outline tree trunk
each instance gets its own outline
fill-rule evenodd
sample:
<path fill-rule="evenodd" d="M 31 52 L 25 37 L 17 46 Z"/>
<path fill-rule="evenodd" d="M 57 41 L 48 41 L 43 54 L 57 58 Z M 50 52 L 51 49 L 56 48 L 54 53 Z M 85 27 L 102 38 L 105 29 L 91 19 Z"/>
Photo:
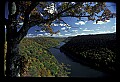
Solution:
<path fill-rule="evenodd" d="M 19 77 L 20 75 L 21 61 L 20 63 L 21 59 L 21 56 L 19 54 L 19 44 L 13 41 L 8 41 L 7 44 L 7 54 L 6 59 L 7 57 L 6 62 L 6 76 L 11 77 Z"/>
<path fill-rule="evenodd" d="M 20 41 L 24 38 L 24 35 L 25 37 L 27 33 L 30 28 L 29 24 L 27 24 L 28 22 L 30 12 L 39 4 L 39 2 L 33 1 L 30 7 L 26 9 L 24 23 L 20 30 L 18 31 L 17 32 L 17 27 L 16 27 L 17 25 L 16 20 L 17 22 L 17 17 L 19 12 L 18 5 L 15 4 L 18 2 L 9 1 L 8 4 L 8 8 L 9 12 L 8 19 L 6 23 L 7 33 L 6 31 L 7 35 L 6 33 L 7 44 L 7 48 L 6 59 L 6 76 L 11 77 L 16 77 L 20 76 L 20 72 L 22 65 L 22 58 L 20 54 L 19 53 L 19 45 Z"/>
<path fill-rule="evenodd" d="M 15 15 L 16 9 L 16 7 L 15 2 L 8 2 L 8 11 L 9 9 L 8 21 L 6 23 L 6 27 L 7 29 L 6 34 L 7 46 L 6 61 L 6 76 L 9 77 L 15 77 L 19 76 L 20 72 L 20 58 L 21 58 L 19 54 L 19 46 L 18 48 L 19 44 L 16 40 L 17 32 L 16 24 L 17 25 L 15 21 L 16 21 L 17 17 L 16 13 Z"/>

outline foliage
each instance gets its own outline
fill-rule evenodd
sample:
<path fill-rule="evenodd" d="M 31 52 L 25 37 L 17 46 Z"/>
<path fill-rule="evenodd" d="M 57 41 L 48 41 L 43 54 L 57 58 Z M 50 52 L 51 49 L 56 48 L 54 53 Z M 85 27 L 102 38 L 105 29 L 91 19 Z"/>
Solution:
<path fill-rule="evenodd" d="M 40 37 L 36 37 L 32 39 L 34 40 L 32 41 L 34 41 L 42 45 L 43 46 L 45 47 L 43 48 L 49 49 L 47 48 L 54 47 L 59 44 L 59 41 L 53 38 L 49 37 L 42 37 L 38 38 Z"/>
<path fill-rule="evenodd" d="M 65 70 L 65 67 L 67 66 L 62 66 L 64 65 L 58 63 L 58 62 L 55 58 L 51 53 L 47 51 L 47 48 L 57 45 L 56 42 L 57 44 L 57 40 L 53 39 L 54 38 L 40 37 L 42 38 L 38 37 L 40 38 L 25 38 L 21 41 L 20 46 L 20 54 L 21 54 L 23 58 L 22 62 L 23 66 L 22 64 L 23 67 L 21 71 L 22 71 L 22 77 L 67 77 L 67 70 Z M 49 44 L 51 43 L 49 42 L 53 42 L 52 45 L 46 46 Z M 46 43 L 43 43 L 44 42 Z"/>
<path fill-rule="evenodd" d="M 16 10 L 17 8 L 15 15 L 17 15 L 17 18 L 15 19 L 17 23 L 17 26 L 15 27 L 21 27 L 18 29 L 21 29 L 17 32 L 20 32 L 27 33 L 30 28 L 36 25 L 42 28 L 40 29 L 43 30 L 47 32 L 51 33 L 51 35 L 55 34 L 59 32 L 59 30 L 55 32 L 53 30 L 51 27 L 52 27 L 52 23 L 55 21 L 59 21 L 58 23 L 62 22 L 61 21 L 65 23 L 67 27 L 67 23 L 61 19 L 64 17 L 75 17 L 79 19 L 79 20 L 83 20 L 80 18 L 85 17 L 89 18 L 87 19 L 89 20 L 96 21 L 96 24 L 99 21 L 103 21 L 105 22 L 111 18 L 112 18 L 116 17 L 116 13 L 112 13 L 108 8 L 106 5 L 106 2 L 55 2 L 53 1 L 49 2 L 45 2 L 29 1 L 17 1 L 15 2 L 16 6 Z M 23 25 L 21 26 L 18 24 L 22 22 L 23 22 Z M 103 12 L 102 13 L 102 14 L 99 13 Z M 38 29 L 37 31 L 39 31 Z M 61 5 L 58 5 L 59 4 Z M 28 27 L 25 27 L 26 26 Z M 20 36 L 19 37 L 20 39 Z"/>
<path fill-rule="evenodd" d="M 73 38 L 60 48 L 61 50 L 62 51 L 71 55 L 76 58 L 80 60 L 84 60 L 81 62 L 88 65 L 91 67 L 96 68 L 100 70 L 103 70 L 109 72 L 115 72 L 117 70 L 116 66 L 115 66 L 118 61 L 116 61 L 116 43 L 115 39 L 116 35 L 114 34 L 100 34 L 96 35 L 86 35 L 73 37 Z"/>

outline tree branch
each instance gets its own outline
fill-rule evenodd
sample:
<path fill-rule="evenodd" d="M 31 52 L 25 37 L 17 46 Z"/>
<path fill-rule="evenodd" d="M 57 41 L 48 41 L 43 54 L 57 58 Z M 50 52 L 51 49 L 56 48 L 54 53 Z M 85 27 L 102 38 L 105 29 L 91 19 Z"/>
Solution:
<path fill-rule="evenodd" d="M 47 24 L 48 23 L 51 22 L 57 18 L 62 14 L 67 11 L 79 5 L 80 5 L 80 3 L 76 3 L 76 4 L 62 11 L 57 14 L 52 18 L 44 20 Z"/>
<path fill-rule="evenodd" d="M 66 26 L 70 27 L 69 26 L 64 20 L 60 19 L 60 21 L 63 21 L 66 25 Z"/>
<path fill-rule="evenodd" d="M 54 20 L 60 16 L 61 17 L 89 17 L 89 15 L 87 16 L 79 16 L 67 15 L 60 15 L 63 13 L 75 7 L 81 3 L 76 3 L 76 4 L 60 12 L 53 17 L 49 19 L 45 19 L 41 20 L 42 19 L 34 20 L 30 21 L 30 24 L 31 22 L 33 26 L 41 23 L 45 23 L 49 24 Z"/>
<path fill-rule="evenodd" d="M 39 4 L 39 2 L 33 1 L 30 6 L 26 9 L 25 14 L 24 23 L 20 30 L 18 32 L 16 40 L 18 41 L 18 44 L 22 39 L 25 35 L 26 35 L 28 31 L 31 27 L 29 23 L 28 24 L 29 19 L 29 15 L 34 8 Z"/>
<path fill-rule="evenodd" d="M 43 23 L 47 23 L 45 22 L 51 19 L 45 19 L 43 20 L 39 19 L 37 20 L 33 20 L 29 22 L 32 23 L 37 23 L 32 25 L 35 26 L 33 25 L 37 25 L 38 22 L 38 24 Z M 81 16 L 69 15 L 63 15 L 60 17 L 90 17 L 90 15 L 86 16 Z"/>
<path fill-rule="evenodd" d="M 79 5 L 80 5 L 81 1 L 80 3 L 76 3 L 76 4 L 64 10 L 57 14 L 58 15 L 60 15 L 65 12 Z"/>
<path fill-rule="evenodd" d="M 60 15 L 67 11 L 79 5 L 80 5 L 80 3 L 76 3 L 76 4 L 66 9 L 65 9 L 57 14 L 53 17 L 49 19 L 41 20 L 42 19 L 38 20 L 32 21 L 28 24 L 29 19 L 29 15 L 32 10 L 39 4 L 39 2 L 35 2 L 37 1 L 33 2 L 30 6 L 30 8 L 29 6 L 25 13 L 25 17 L 23 26 L 22 27 L 18 32 L 17 40 L 20 41 L 21 41 L 23 37 L 27 34 L 28 30 L 33 26 L 38 24 L 36 23 L 40 24 L 41 23 L 45 23 L 49 24 L 54 20 L 60 16 L 62 16 Z M 84 17 L 88 17 L 86 16 L 84 16 Z M 81 2 L 81 4 L 82 4 L 82 3 Z M 69 14 L 69 16 L 70 16 L 70 15 Z M 64 16 L 63 15 L 63 17 L 64 17 Z M 74 15 L 74 17 L 75 17 L 75 16 Z M 76 17 L 77 17 L 77 16 L 76 15 Z M 30 25 L 30 23 L 31 23 L 31 24 Z M 82 16 L 82 17 L 83 17 L 83 16 Z"/>

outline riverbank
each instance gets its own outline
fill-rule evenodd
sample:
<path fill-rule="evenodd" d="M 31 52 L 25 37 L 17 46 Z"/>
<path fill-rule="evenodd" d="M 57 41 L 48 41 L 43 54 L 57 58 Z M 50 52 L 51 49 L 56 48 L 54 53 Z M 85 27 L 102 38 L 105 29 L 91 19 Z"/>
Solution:
<path fill-rule="evenodd" d="M 52 53 L 59 63 L 61 63 L 68 64 L 70 69 L 72 69 L 68 72 L 71 72 L 69 76 L 70 77 L 78 77 L 93 78 L 102 78 L 107 77 L 109 76 L 105 73 L 94 69 L 89 67 L 90 66 L 88 66 L 84 64 L 79 63 L 77 60 L 78 59 L 73 59 L 73 56 L 71 59 L 68 55 L 67 53 L 67 55 L 59 51 L 61 50 L 59 49 L 62 45 L 66 44 L 62 42 L 59 46 L 56 47 L 58 48 L 54 47 L 56 48 L 51 48 L 48 50 Z"/>
<path fill-rule="evenodd" d="M 96 35 L 82 36 L 78 36 L 74 37 L 68 42 L 60 48 L 61 51 L 76 61 L 88 66 L 97 70 L 99 70 L 109 74 L 110 75 L 115 75 L 117 71 L 116 70 L 116 41 L 115 36 L 117 35 L 111 34 L 106 34 L 102 35 L 102 34 L 100 35 Z"/>
<path fill-rule="evenodd" d="M 90 68 L 91 69 L 93 69 L 104 73 L 105 75 L 102 77 L 113 77 L 114 76 L 115 78 L 116 73 L 111 72 L 106 69 L 107 68 L 98 67 L 92 63 L 95 63 L 91 60 L 88 60 L 84 58 L 78 58 L 72 55 L 71 54 L 71 53 L 63 51 L 60 49 L 62 53 L 63 53 L 67 56 L 73 60 L 73 62 L 76 62 L 84 66 L 86 66 Z M 106 70 L 107 70 L 107 71 L 106 72 Z"/>

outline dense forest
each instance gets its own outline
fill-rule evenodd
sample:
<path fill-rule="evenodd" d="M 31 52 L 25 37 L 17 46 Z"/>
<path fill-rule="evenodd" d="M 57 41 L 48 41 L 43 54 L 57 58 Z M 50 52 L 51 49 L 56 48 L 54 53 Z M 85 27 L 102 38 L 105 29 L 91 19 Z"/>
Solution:
<path fill-rule="evenodd" d="M 22 77 L 23 76 L 29 76 L 36 77 L 34 76 L 39 77 L 37 76 L 44 77 L 53 77 L 51 76 L 55 77 L 53 76 L 58 77 L 63 77 L 61 76 L 67 77 L 67 69 L 65 65 L 66 64 L 61 63 L 63 64 L 59 64 L 57 60 L 55 58 L 48 50 L 48 48 L 56 46 L 60 43 L 59 42 L 57 39 L 46 37 L 39 37 L 41 38 L 35 37 L 37 38 L 25 38 L 21 41 L 20 46 L 20 54 L 22 54 L 24 58 L 23 59 L 23 66 L 21 67 L 24 67 L 22 71 L 23 71 Z"/>
<path fill-rule="evenodd" d="M 61 40 L 53 38 L 47 37 L 38 37 L 34 38 L 25 38 L 21 41 L 20 46 L 20 51 L 19 51 L 22 56 L 22 61 L 21 59 L 22 64 L 21 73 L 22 76 L 20 77 L 68 77 L 69 72 L 67 72 L 67 66 L 63 63 L 60 64 L 56 59 L 48 50 L 50 47 L 54 47 L 57 46 L 62 39 Z"/>
<path fill-rule="evenodd" d="M 65 54 L 70 56 L 70 57 L 75 59 L 77 61 L 85 65 L 87 65 L 91 67 L 92 68 L 102 71 L 106 72 L 111 74 L 116 73 L 118 62 L 116 59 L 117 54 L 116 51 L 117 51 L 116 46 L 116 34 L 114 33 L 110 33 L 112 34 L 106 34 L 90 35 L 85 35 L 79 36 L 81 35 L 72 38 L 61 47 L 60 50 L 65 53 Z"/>

